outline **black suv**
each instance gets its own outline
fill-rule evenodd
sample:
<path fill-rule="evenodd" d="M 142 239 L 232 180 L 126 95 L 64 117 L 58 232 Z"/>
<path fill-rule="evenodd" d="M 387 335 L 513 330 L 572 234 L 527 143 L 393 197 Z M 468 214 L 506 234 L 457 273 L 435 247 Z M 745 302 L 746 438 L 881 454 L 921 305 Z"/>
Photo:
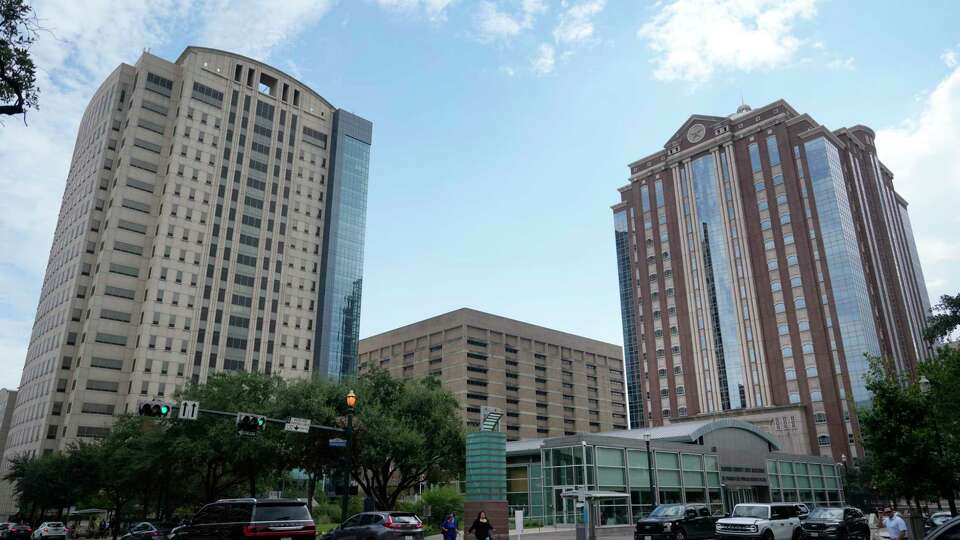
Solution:
<path fill-rule="evenodd" d="M 260 500 L 252 499 L 225 499 L 206 505 L 186 524 L 171 531 L 168 537 L 171 540 L 235 540 L 256 537 L 268 537 L 272 540 L 313 540 L 316 535 L 315 525 L 305 503 L 295 500 L 273 499 Z"/>
<path fill-rule="evenodd" d="M 634 536 L 635 540 L 694 540 L 705 539 L 714 537 L 715 525 L 717 518 L 711 515 L 709 509 L 703 504 L 667 504 L 658 506 L 645 518 L 641 519 L 637 522 Z"/>
<path fill-rule="evenodd" d="M 812 510 L 802 524 L 801 529 L 803 539 L 816 539 L 825 538 L 831 540 L 841 540 L 857 538 L 865 540 L 870 540 L 871 534 L 867 520 L 861 510 L 851 507 L 817 507 Z"/>

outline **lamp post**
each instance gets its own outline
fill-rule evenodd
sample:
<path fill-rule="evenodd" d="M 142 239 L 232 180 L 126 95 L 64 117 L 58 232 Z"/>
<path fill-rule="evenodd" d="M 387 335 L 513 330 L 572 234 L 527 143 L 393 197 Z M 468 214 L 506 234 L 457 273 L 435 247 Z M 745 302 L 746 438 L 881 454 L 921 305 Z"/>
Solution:
<path fill-rule="evenodd" d="M 659 503 L 659 496 L 656 489 L 655 472 L 652 467 L 651 448 L 651 434 L 648 432 L 643 435 L 644 442 L 645 441 L 648 465 L 648 473 L 649 485 L 655 508 Z"/>
<path fill-rule="evenodd" d="M 357 396 L 351 389 L 346 396 L 347 414 L 347 423 L 345 435 L 346 441 L 346 468 L 344 476 L 344 482 L 341 506 L 341 524 L 347 520 L 349 496 L 350 474 L 352 470 L 352 427 L 354 410 L 357 402 Z"/>

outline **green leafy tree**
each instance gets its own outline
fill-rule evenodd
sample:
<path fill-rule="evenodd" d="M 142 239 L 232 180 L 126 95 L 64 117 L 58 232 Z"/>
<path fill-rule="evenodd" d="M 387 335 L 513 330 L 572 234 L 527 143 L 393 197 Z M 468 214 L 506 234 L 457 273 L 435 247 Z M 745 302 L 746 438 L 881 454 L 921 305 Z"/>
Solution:
<path fill-rule="evenodd" d="M 960 292 L 956 295 L 941 295 L 940 302 L 933 308 L 931 316 L 927 319 L 927 326 L 924 333 L 924 337 L 931 342 L 935 342 L 944 340 L 950 337 L 960 325 Z"/>
<path fill-rule="evenodd" d="M 931 359 L 920 364 L 921 385 L 927 405 L 921 424 L 924 430 L 923 436 L 933 447 L 933 458 L 939 466 L 939 471 L 933 478 L 937 490 L 937 494 L 947 500 L 952 514 L 957 515 L 956 495 L 960 489 L 960 412 L 960 349 L 953 347 L 942 347 Z"/>
<path fill-rule="evenodd" d="M 453 395 L 442 389 L 437 379 L 409 380 L 392 379 L 384 370 L 375 370 L 357 379 L 356 393 L 359 399 L 356 414 L 353 447 L 353 477 L 362 489 L 374 499 L 379 509 L 395 509 L 399 496 L 415 486 L 425 477 L 454 476 L 463 470 L 465 446 L 464 432 L 459 405 Z"/>
<path fill-rule="evenodd" d="M 28 109 L 37 107 L 38 95 L 35 66 L 30 54 L 30 47 L 36 40 L 38 27 L 34 12 L 25 0 L 0 0 L 0 55 L 0 115 L 8 115 L 25 114 Z"/>
<path fill-rule="evenodd" d="M 290 457 L 285 448 L 285 438 L 282 431 L 270 428 L 254 436 L 242 436 L 237 434 L 235 423 L 228 418 L 203 415 L 197 420 L 189 422 L 172 421 L 170 441 L 177 455 L 190 456 L 200 467 L 202 503 L 230 494 L 237 486 L 245 484 L 246 494 L 252 497 L 257 495 L 258 481 L 288 468 Z M 283 379 L 242 372 L 212 374 L 204 385 L 191 385 L 183 391 L 182 398 L 201 402 L 203 408 L 231 412 L 250 412 L 270 416 L 275 413 L 279 404 L 278 398 L 285 386 Z"/>
<path fill-rule="evenodd" d="M 338 420 L 337 404 L 347 392 L 338 384 L 316 378 L 309 380 L 289 383 L 278 400 L 277 415 L 281 418 L 297 417 L 310 419 L 313 425 L 334 426 Z M 312 430 L 308 433 L 286 433 L 285 447 L 290 457 L 290 464 L 302 470 L 308 475 L 307 488 L 307 497 L 308 507 L 312 510 L 318 481 L 326 473 L 335 472 L 342 459 L 342 450 L 330 447 L 329 443 L 332 433 Z"/>

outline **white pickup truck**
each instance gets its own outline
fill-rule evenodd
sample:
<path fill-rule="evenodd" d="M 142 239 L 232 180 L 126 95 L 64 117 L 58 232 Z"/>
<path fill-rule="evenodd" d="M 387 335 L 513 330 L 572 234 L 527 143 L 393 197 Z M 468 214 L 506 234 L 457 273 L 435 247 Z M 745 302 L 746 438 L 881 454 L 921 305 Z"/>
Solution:
<path fill-rule="evenodd" d="M 800 540 L 801 524 L 797 507 L 795 503 L 752 503 L 750 504 L 737 504 L 730 516 L 717 521 L 715 528 L 717 540 L 736 540 L 745 539 L 768 540 Z"/>

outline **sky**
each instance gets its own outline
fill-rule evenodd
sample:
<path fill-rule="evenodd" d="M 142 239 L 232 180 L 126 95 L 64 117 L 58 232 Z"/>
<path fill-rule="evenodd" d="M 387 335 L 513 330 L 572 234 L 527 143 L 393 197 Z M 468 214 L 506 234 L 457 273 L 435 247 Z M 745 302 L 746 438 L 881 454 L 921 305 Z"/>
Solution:
<path fill-rule="evenodd" d="M 690 114 L 729 115 L 743 101 L 756 107 L 782 98 L 831 129 L 861 124 L 875 128 L 880 159 L 894 172 L 896 189 L 907 199 L 930 298 L 960 290 L 960 26 L 960 2 L 701 0 L 557 0 L 239 0 L 104 1 L 40 0 L 33 3 L 43 30 L 32 52 L 39 68 L 40 108 L 21 119 L 4 118 L 0 137 L 0 387 L 18 386 L 79 121 L 96 87 L 121 62 L 133 64 L 144 50 L 173 61 L 189 45 L 215 47 L 247 55 L 286 71 L 339 107 L 371 120 L 374 126 L 368 197 L 361 336 L 371 335 L 463 306 L 619 344 L 622 340 L 611 206 L 620 200 L 617 188 L 628 182 L 628 163 L 658 150 Z"/>

